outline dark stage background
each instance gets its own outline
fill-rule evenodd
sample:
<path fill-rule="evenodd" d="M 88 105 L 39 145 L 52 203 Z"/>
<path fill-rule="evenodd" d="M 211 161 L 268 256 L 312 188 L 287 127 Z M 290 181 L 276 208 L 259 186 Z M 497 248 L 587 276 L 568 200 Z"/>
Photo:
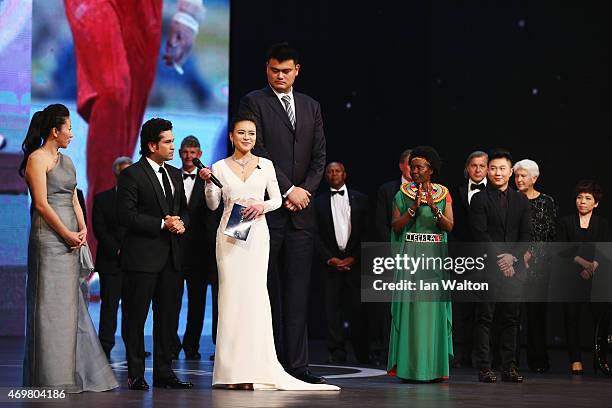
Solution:
<path fill-rule="evenodd" d="M 302 67 L 295 89 L 315 97 L 322 105 L 329 160 L 341 160 L 346 164 L 352 187 L 373 195 L 380 183 L 398 177 L 398 156 L 403 149 L 421 144 L 430 144 L 438 150 L 444 161 L 440 183 L 451 186 L 462 182 L 464 159 L 471 151 L 499 146 L 510 149 L 516 160 L 530 158 L 539 163 L 542 175 L 536 187 L 556 198 L 563 214 L 575 210 L 572 188 L 580 178 L 594 178 L 602 184 L 605 192 L 612 194 L 607 142 L 612 130 L 611 48 L 612 29 L 610 7 L 602 1 L 418 1 L 403 2 L 387 1 L 363 3 L 317 0 L 279 2 L 259 0 L 255 1 L 233 1 L 231 5 L 230 78 L 230 114 L 237 108 L 240 97 L 249 91 L 265 86 L 265 52 L 269 44 L 286 40 L 300 50 Z M 610 200 L 604 198 L 599 209 L 603 216 L 612 212 Z"/>
<path fill-rule="evenodd" d="M 603 199 L 598 212 L 612 218 L 612 206 L 608 198 L 612 193 L 607 142 L 611 131 L 612 91 L 610 82 L 612 29 L 610 7 L 602 1 L 461 1 L 357 2 L 320 0 L 279 2 L 260 0 L 256 1 L 232 1 L 231 6 L 230 74 L 230 114 L 234 112 L 242 95 L 265 85 L 265 52 L 270 44 L 286 40 L 300 50 L 302 67 L 294 88 L 315 98 L 321 103 L 327 140 L 328 159 L 344 161 L 349 175 L 348 185 L 366 193 L 374 200 L 378 186 L 389 179 L 399 178 L 398 155 L 406 148 L 426 143 L 437 148 L 444 162 L 440 182 L 450 187 L 462 182 L 465 157 L 473 150 L 485 150 L 498 146 L 510 149 L 516 160 L 531 158 L 540 164 L 541 176 L 536 188 L 555 198 L 563 215 L 575 211 L 573 187 L 580 178 L 592 178 L 600 182 L 608 196 Z M 563 344 L 562 308 L 555 305 L 550 308 L 550 343 Z M 590 333 L 590 317 L 585 316 L 583 335 Z M 311 320 L 311 332 L 322 334 L 322 327 Z M 321 311 L 315 301 L 314 310 Z"/>

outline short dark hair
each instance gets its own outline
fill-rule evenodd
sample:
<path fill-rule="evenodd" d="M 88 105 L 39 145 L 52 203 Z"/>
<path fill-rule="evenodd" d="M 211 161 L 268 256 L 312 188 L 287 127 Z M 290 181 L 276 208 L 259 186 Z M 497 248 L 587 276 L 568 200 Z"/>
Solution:
<path fill-rule="evenodd" d="M 293 60 L 294 64 L 298 64 L 299 55 L 296 49 L 292 48 L 286 41 L 281 43 L 275 44 L 270 47 L 267 52 L 266 59 L 267 64 L 271 59 L 275 59 L 280 62 L 289 60 Z"/>
<path fill-rule="evenodd" d="M 494 148 L 489 152 L 488 156 L 488 160 L 489 162 L 495 159 L 503 159 L 501 158 L 508 160 L 511 164 L 513 163 L 513 159 L 511 154 L 508 150 L 501 148 Z"/>
<path fill-rule="evenodd" d="M 191 147 L 200 149 L 200 143 L 198 139 L 194 136 L 192 135 L 188 135 L 182 140 L 180 148 L 182 149 L 186 147 Z"/>
<path fill-rule="evenodd" d="M 603 197 L 603 191 L 600 185 L 596 182 L 592 180 L 580 180 L 576 185 L 574 189 L 575 193 L 575 197 L 582 193 L 587 193 L 592 194 L 595 201 L 597 204 Z"/>
<path fill-rule="evenodd" d="M 230 122 L 229 127 L 229 132 L 233 132 L 237 123 L 244 121 L 249 121 L 253 123 L 257 126 L 257 122 L 255 116 L 250 113 L 246 112 L 240 112 L 234 116 Z"/>
<path fill-rule="evenodd" d="M 166 119 L 158 118 L 152 118 L 144 123 L 141 129 L 140 138 L 141 138 L 140 145 L 140 154 L 144 156 L 149 156 L 151 153 L 148 146 L 149 143 L 159 143 L 160 139 L 161 139 L 160 134 L 165 131 L 172 130 L 172 123 Z"/>
<path fill-rule="evenodd" d="M 402 163 L 411 155 L 412 149 L 407 149 L 403 151 L 400 156 L 399 161 L 400 165 Z"/>

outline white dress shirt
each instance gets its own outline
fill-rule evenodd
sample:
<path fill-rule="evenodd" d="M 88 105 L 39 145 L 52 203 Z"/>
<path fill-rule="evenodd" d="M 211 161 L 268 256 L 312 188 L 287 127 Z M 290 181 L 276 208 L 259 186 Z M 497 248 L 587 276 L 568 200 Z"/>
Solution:
<path fill-rule="evenodd" d="M 291 90 L 287 93 L 280 93 L 275 90 L 271 85 L 270 87 L 273 91 L 279 100 L 283 108 L 286 112 L 285 104 L 283 100 L 282 101 L 283 96 L 288 95 L 290 98 L 290 104 L 292 108 L 295 117 L 297 118 L 296 114 L 295 105 L 295 101 L 293 95 L 293 91 L 292 87 Z M 282 194 L 283 198 L 286 198 L 293 190 L 295 186 L 291 186 L 286 192 Z"/>
<path fill-rule="evenodd" d="M 468 204 L 470 204 L 472 199 L 473 195 L 481 191 L 477 189 L 473 190 L 471 189 L 472 185 L 479 184 L 484 184 L 485 187 L 487 184 L 487 178 L 485 177 L 480 183 L 476 183 L 469 179 L 467 189 L 468 187 L 468 196 L 467 194 L 468 200 Z"/>
<path fill-rule="evenodd" d="M 187 203 L 189 204 L 190 200 L 193 190 L 195 182 L 195 178 L 187 177 L 189 178 L 183 178 L 183 184 L 184 186 Z M 195 175 L 195 177 L 198 177 L 198 170 L 199 169 L 195 168 L 190 172 L 188 172 L 184 170 L 182 172 L 182 178 L 184 174 Z"/>
<path fill-rule="evenodd" d="M 331 209 L 336 240 L 338 246 L 341 251 L 345 251 L 351 231 L 351 211 L 350 202 L 346 185 L 343 185 L 340 189 L 336 190 L 330 187 L 330 194 L 334 191 L 344 191 L 344 195 L 336 194 L 331 195 Z"/>
<path fill-rule="evenodd" d="M 163 166 L 161 166 L 152 160 L 147 157 L 146 156 L 147 161 L 154 171 L 159 182 L 163 192 L 164 192 L 165 195 L 165 190 L 163 184 L 162 178 L 162 174 L 159 172 L 159 168 L 162 167 L 166 173 L 167 176 L 170 184 L 173 196 L 174 196 L 175 188 L 169 175 L 166 168 Z M 161 225 L 161 229 L 165 228 L 164 227 L 164 221 L 162 218 Z"/>

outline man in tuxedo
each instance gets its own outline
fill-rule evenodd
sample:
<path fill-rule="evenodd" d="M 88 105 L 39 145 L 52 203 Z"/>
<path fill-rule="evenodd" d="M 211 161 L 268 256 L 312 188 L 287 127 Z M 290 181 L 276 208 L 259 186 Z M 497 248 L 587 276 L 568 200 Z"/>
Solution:
<path fill-rule="evenodd" d="M 344 327 L 343 321 L 348 320 L 354 352 L 359 362 L 367 363 L 369 359 L 368 351 L 365 315 L 360 298 L 360 257 L 361 241 L 366 235 L 368 203 L 367 196 L 346 186 L 345 182 L 347 175 L 343 163 L 331 162 L 326 167 L 325 178 L 330 188 L 315 199 L 315 206 L 317 217 L 317 229 L 316 250 L 325 266 L 325 311 L 327 323 L 327 339 L 330 363 L 346 363 Z M 346 317 L 343 312 L 343 304 L 348 304 L 349 313 Z"/>
<path fill-rule="evenodd" d="M 455 224 L 450 237 L 453 241 L 460 243 L 468 243 L 473 241 L 469 219 L 469 206 L 473 196 L 487 187 L 487 176 L 488 154 L 482 151 L 474 151 L 467 157 L 464 172 L 467 181 L 452 191 L 453 200 L 452 204 Z M 476 304 L 472 302 L 453 302 L 453 339 L 455 343 L 455 358 L 453 362 L 453 368 L 472 367 L 472 352 L 475 308 Z M 467 245 L 458 244 L 457 249 L 462 252 L 456 256 L 470 256 Z"/>
<path fill-rule="evenodd" d="M 410 157 L 411 149 L 406 149 L 401 154 L 399 158 L 399 168 L 402 176 L 381 185 L 378 190 L 375 213 L 375 225 L 373 229 L 375 236 L 375 240 L 379 242 L 390 242 L 390 237 L 391 225 L 395 195 L 399 191 L 402 184 L 412 182 L 410 167 Z M 371 316 L 369 320 L 374 324 L 371 330 L 371 340 L 372 362 L 376 365 L 382 365 L 386 366 L 389 341 L 391 316 L 391 305 L 387 302 L 382 303 L 372 303 L 368 305 L 369 313 Z"/>
<path fill-rule="evenodd" d="M 127 229 L 121 248 L 121 267 L 128 279 L 128 314 L 127 331 L 128 387 L 133 390 L 148 390 L 149 386 L 144 378 L 144 327 L 152 300 L 154 317 L 153 338 L 154 343 L 153 386 L 163 388 L 193 388 L 191 383 L 180 381 L 172 370 L 172 344 L 180 302 L 180 288 L 183 284 L 181 262 L 179 236 L 184 233 L 188 217 L 185 193 L 179 170 L 164 163 L 174 157 L 174 139 L 171 122 L 160 118 L 153 118 L 144 123 L 141 132 L 141 159 L 123 171 L 119 176 L 117 196 L 117 215 L 120 225 Z"/>
<path fill-rule="evenodd" d="M 181 241 L 181 253 L 182 269 L 186 282 L 188 297 L 187 325 L 183 338 L 182 346 L 187 360 L 199 360 L 201 356 L 199 349 L 205 313 L 207 286 L 211 284 L 212 300 L 212 338 L 214 343 L 216 339 L 217 317 L 217 272 L 215 250 L 216 229 L 222 212 L 209 210 L 204 201 L 204 183 L 197 175 L 197 169 L 193 163 L 193 159 L 202 157 L 202 152 L 199 140 L 194 136 L 190 135 L 183 139 L 179 152 L 182 163 L 182 179 L 186 196 L 189 219 L 189 226 L 186 230 Z"/>
<path fill-rule="evenodd" d="M 509 188 L 509 180 L 512 174 L 512 158 L 508 150 L 496 149 L 489 154 L 488 171 L 488 184 L 486 189 L 472 197 L 469 209 L 470 225 L 474 241 L 488 244 L 486 275 L 494 296 L 498 299 L 509 295 L 511 299 L 496 303 L 489 298 L 477 304 L 474 335 L 473 359 L 479 370 L 479 381 L 489 383 L 496 382 L 496 376 L 491 369 L 490 344 L 490 334 L 494 315 L 497 311 L 500 327 L 499 344 L 502 367 L 502 380 L 521 384 L 523 377 L 517 369 L 516 355 L 520 308 L 520 284 L 525 273 L 522 260 L 531 238 L 531 206 L 526 197 L 522 194 Z"/>
<path fill-rule="evenodd" d="M 257 139 L 253 153 L 271 160 L 275 167 L 280 190 L 285 200 L 283 208 L 266 215 L 270 236 L 270 248 L 268 278 L 268 287 L 271 303 L 276 351 L 280 362 L 291 375 L 309 383 L 324 383 L 325 379 L 312 374 L 308 367 L 307 309 L 313 252 L 314 248 L 313 230 L 315 226 L 315 213 L 310 201 L 311 194 L 317 190 L 324 171 L 326 151 L 320 104 L 307 95 L 295 91 L 293 85 L 300 69 L 297 51 L 285 43 L 272 46 L 268 52 L 266 66 L 268 86 L 248 94 L 240 100 L 240 111 L 256 117 Z"/>
<path fill-rule="evenodd" d="M 116 196 L 117 186 L 94 196 L 92 219 L 94 233 L 98 243 L 96 255 L 96 269 L 99 273 L 100 283 L 100 295 L 101 299 L 99 329 L 99 339 L 106 356 L 110 360 L 111 351 L 115 344 L 115 335 L 117 324 L 117 314 L 119 302 L 122 298 L 122 292 L 125 288 L 125 277 L 120 267 L 120 253 L 121 243 L 125 234 L 125 229 L 119 225 L 116 214 Z M 116 159 L 113 164 L 113 173 L 117 179 L 122 171 L 133 163 L 129 157 L 123 156 Z M 122 305 L 122 320 L 121 335 L 125 344 L 127 340 L 126 333 L 126 309 L 124 299 Z"/>

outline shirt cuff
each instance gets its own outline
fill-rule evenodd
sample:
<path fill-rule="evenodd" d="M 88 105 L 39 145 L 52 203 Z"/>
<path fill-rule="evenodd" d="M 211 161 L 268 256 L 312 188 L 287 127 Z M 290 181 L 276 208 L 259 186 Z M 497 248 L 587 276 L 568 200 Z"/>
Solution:
<path fill-rule="evenodd" d="M 163 231 L 164 227 L 165 221 L 162 219 L 161 224 L 161 228 Z"/>
<path fill-rule="evenodd" d="M 292 192 L 295 187 L 293 184 L 283 195 L 283 198 L 287 198 L 288 195 Z"/>

